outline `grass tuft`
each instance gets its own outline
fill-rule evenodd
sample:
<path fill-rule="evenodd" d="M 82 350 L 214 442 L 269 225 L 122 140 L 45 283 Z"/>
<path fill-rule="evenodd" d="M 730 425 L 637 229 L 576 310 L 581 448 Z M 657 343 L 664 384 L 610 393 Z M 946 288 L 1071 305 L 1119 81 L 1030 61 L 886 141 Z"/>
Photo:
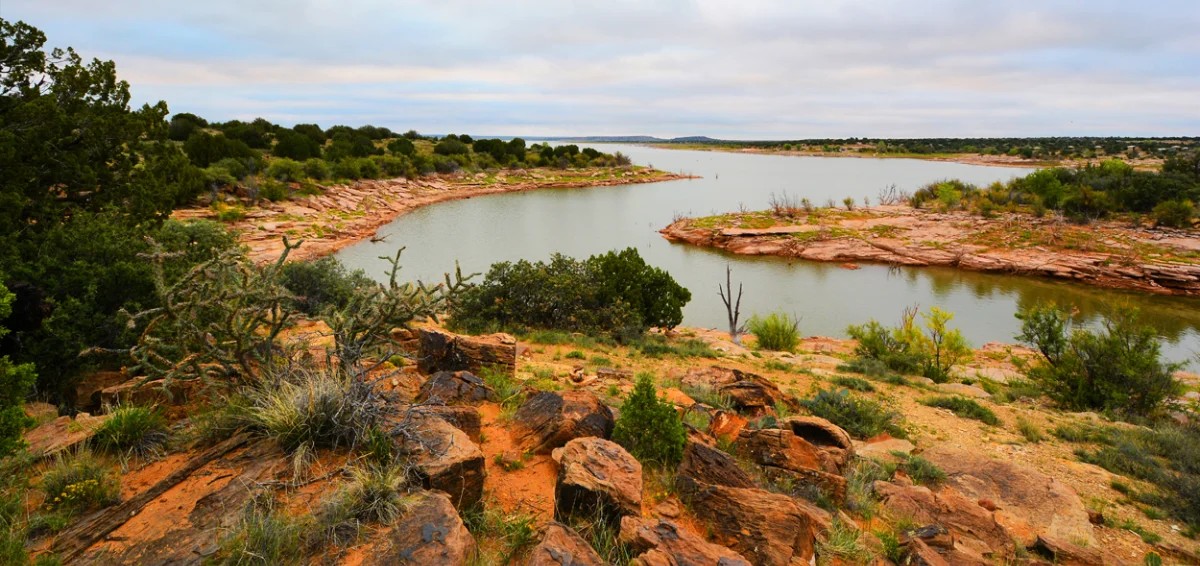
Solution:
<path fill-rule="evenodd" d="M 942 396 L 922 400 L 921 403 L 930 407 L 943 408 L 949 410 L 959 417 L 977 420 L 992 426 L 998 426 L 1002 423 L 992 410 L 980 404 L 974 400 L 959 396 Z"/>
<path fill-rule="evenodd" d="M 96 431 L 92 440 L 99 449 L 110 452 L 131 452 L 142 457 L 157 452 L 169 439 L 167 424 L 162 412 L 156 408 L 129 406 L 119 406 L 108 410 L 109 417 Z"/>
<path fill-rule="evenodd" d="M 814 415 L 828 420 L 841 427 L 856 438 L 863 439 L 870 438 L 886 432 L 894 437 L 902 438 L 907 434 L 902 427 L 903 419 L 897 412 L 887 409 L 881 404 L 873 400 L 851 396 L 847 390 L 830 391 L 820 390 L 812 399 L 804 400 L 800 403 Z"/>

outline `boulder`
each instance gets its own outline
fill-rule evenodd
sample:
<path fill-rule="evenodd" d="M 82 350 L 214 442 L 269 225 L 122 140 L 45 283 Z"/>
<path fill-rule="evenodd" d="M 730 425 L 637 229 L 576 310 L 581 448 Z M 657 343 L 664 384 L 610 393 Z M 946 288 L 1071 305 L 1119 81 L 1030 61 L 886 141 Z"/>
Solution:
<path fill-rule="evenodd" d="M 710 412 L 709 434 L 715 437 L 725 437 L 731 439 L 735 439 L 748 422 L 748 419 L 731 411 L 715 410 Z"/>
<path fill-rule="evenodd" d="M 604 559 L 598 555 L 594 549 L 573 530 L 559 522 L 550 522 L 545 528 L 540 542 L 530 553 L 526 566 L 606 566 Z"/>
<path fill-rule="evenodd" d="M 515 438 L 525 449 L 540 453 L 545 453 L 562 446 L 572 439 L 586 437 L 608 438 L 611 434 L 615 419 L 611 409 L 595 394 L 587 391 L 575 390 L 557 392 L 551 391 L 541 392 L 524 402 L 518 409 L 513 418 Z"/>
<path fill-rule="evenodd" d="M 508 334 L 496 334 L 484 336 L 463 336 L 432 328 L 420 328 L 415 331 L 418 344 L 418 367 L 422 373 L 431 374 L 441 371 L 469 371 L 478 373 L 486 367 L 498 368 L 510 374 L 515 371 L 516 361 L 516 340 Z"/>
<path fill-rule="evenodd" d="M 795 435 L 789 430 L 770 428 L 772 429 L 744 429 L 740 432 L 735 445 L 737 452 L 762 466 L 772 466 L 792 470 L 821 470 L 837 472 L 836 464 L 828 461 L 816 447 Z"/>
<path fill-rule="evenodd" d="M 92 416 L 86 413 L 80 413 L 73 418 L 69 416 L 62 416 L 34 428 L 25 433 L 24 439 L 28 445 L 28 451 L 36 457 L 47 457 L 72 448 L 87 441 L 95 434 L 95 430 L 107 420 L 108 415 Z"/>
<path fill-rule="evenodd" d="M 922 455 L 947 473 L 947 483 L 969 499 L 993 501 L 996 506 L 995 519 L 1026 546 L 1031 546 L 1039 535 L 1046 535 L 1059 540 L 1084 541 L 1091 547 L 1097 544 L 1087 510 L 1074 490 L 1056 479 L 1028 467 L 962 449 L 949 444 L 939 444 L 924 451 Z"/>
<path fill-rule="evenodd" d="M 936 493 L 923 486 L 904 486 L 886 482 L 876 482 L 873 487 L 876 495 L 880 497 L 885 508 L 899 516 L 908 517 L 919 523 L 940 525 L 948 530 L 956 544 L 961 544 L 976 551 L 980 555 L 994 559 L 1005 560 L 1012 557 L 1015 550 L 1010 533 L 998 523 L 992 513 L 977 504 L 977 500 L 967 498 L 948 488 Z"/>
<path fill-rule="evenodd" d="M 817 490 L 829 498 L 837 505 L 842 505 L 846 500 L 848 482 L 843 476 L 814 469 L 795 470 L 770 466 L 762 466 L 763 475 L 777 485 L 790 485 L 793 494 L 800 493 L 807 487 Z"/>
<path fill-rule="evenodd" d="M 628 516 L 621 519 L 619 541 L 629 546 L 640 562 L 646 566 L 662 565 L 667 566 L 750 566 L 750 562 L 741 555 L 728 548 L 707 542 L 698 536 L 669 521 Z"/>
<path fill-rule="evenodd" d="M 737 488 L 701 484 L 685 477 L 679 479 L 680 491 L 693 514 L 711 530 L 710 540 L 738 552 L 753 564 L 764 566 L 787 566 L 795 560 L 809 562 L 813 557 L 816 537 L 831 522 L 828 513 L 793 498 L 759 489 Z"/>
<path fill-rule="evenodd" d="M 1032 546 L 1034 550 L 1050 559 L 1056 564 L 1064 566 L 1103 566 L 1104 560 L 1100 551 L 1090 547 L 1085 547 L 1047 535 L 1048 536 L 1038 536 Z"/>
<path fill-rule="evenodd" d="M 469 564 L 476 550 L 476 542 L 463 523 L 450 498 L 443 493 L 423 491 L 413 495 L 415 501 L 385 535 L 386 540 L 364 554 L 363 566 L 380 566 L 398 564 L 417 564 L 423 566 L 461 566 Z"/>
<path fill-rule="evenodd" d="M 798 401 L 792 396 L 785 394 L 769 380 L 758 375 L 735 369 L 713 366 L 709 368 L 692 368 L 680 379 L 685 386 L 712 390 L 729 397 L 737 410 L 753 414 L 763 414 L 768 409 L 781 404 L 793 410 L 799 410 Z"/>
<path fill-rule="evenodd" d="M 482 420 L 478 409 L 468 405 L 422 405 L 411 408 L 412 410 L 432 415 L 444 420 L 456 428 L 466 433 L 473 442 L 480 443 L 482 438 Z"/>
<path fill-rule="evenodd" d="M 392 431 L 392 435 L 400 435 L 400 448 L 410 459 L 416 477 L 426 489 L 440 490 L 449 494 L 456 507 L 462 509 L 469 508 L 482 498 L 486 470 L 483 452 L 465 433 L 439 417 L 418 411 L 410 411 Z"/>
<path fill-rule="evenodd" d="M 449 404 L 462 403 L 477 403 L 490 400 L 497 400 L 494 391 L 482 379 L 467 371 L 440 371 L 430 376 L 420 388 L 416 398 L 417 402 L 429 402 Z"/>
<path fill-rule="evenodd" d="M 590 519 L 601 515 L 614 524 L 623 516 L 630 515 L 638 516 L 641 512 L 642 480 L 642 465 L 620 446 L 615 443 L 601 438 L 588 437 L 571 440 L 561 449 L 558 474 L 555 489 L 555 518 L 560 521 L 576 515 Z"/>
<path fill-rule="evenodd" d="M 689 440 L 685 447 L 682 460 L 678 468 L 678 474 L 689 477 L 697 482 L 713 485 L 721 485 L 729 487 L 748 488 L 756 487 L 755 482 L 747 472 L 741 468 L 733 458 L 724 452 L 699 442 Z"/>
<path fill-rule="evenodd" d="M 48 403 L 35 401 L 23 404 L 23 413 L 30 418 L 38 425 L 44 424 L 53 420 L 58 417 L 58 410 L 56 406 Z"/>
<path fill-rule="evenodd" d="M 850 436 L 844 429 L 823 418 L 807 416 L 793 416 L 781 421 L 779 427 L 785 429 L 790 429 L 793 434 L 820 449 L 827 463 L 832 463 L 836 469 L 836 473 L 843 473 L 848 465 L 855 459 L 855 446 Z"/>

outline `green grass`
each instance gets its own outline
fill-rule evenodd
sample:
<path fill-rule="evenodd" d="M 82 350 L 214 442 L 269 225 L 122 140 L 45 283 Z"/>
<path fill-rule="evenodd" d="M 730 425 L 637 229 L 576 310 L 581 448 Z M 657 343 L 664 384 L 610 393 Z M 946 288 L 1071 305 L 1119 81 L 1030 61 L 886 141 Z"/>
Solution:
<path fill-rule="evenodd" d="M 701 386 L 685 386 L 680 389 L 687 395 L 695 401 L 713 408 L 726 411 L 733 410 L 733 402 L 731 397 L 721 393 L 715 389 Z"/>
<path fill-rule="evenodd" d="M 863 392 L 873 392 L 877 389 L 869 382 L 861 378 L 845 377 L 839 376 L 833 378 L 831 381 L 833 384 L 846 389 Z"/>
<path fill-rule="evenodd" d="M 1059 424 L 1052 432 L 1053 435 L 1065 441 L 1076 443 L 1095 443 L 1106 444 L 1112 442 L 1114 428 L 1110 427 L 1099 426 L 1081 423 L 1071 423 L 1069 424 Z"/>
<path fill-rule="evenodd" d="M 757 347 L 766 350 L 788 352 L 793 351 L 799 342 L 798 320 L 791 316 L 784 313 L 773 313 L 765 317 L 754 316 L 747 322 L 747 328 L 756 338 Z"/>
<path fill-rule="evenodd" d="M 587 361 L 592 365 L 602 367 L 612 367 L 612 360 L 606 356 L 600 355 L 594 355 Z"/>
<path fill-rule="evenodd" d="M 971 399 L 958 396 L 944 396 L 925 399 L 919 402 L 930 407 L 943 408 L 949 410 L 959 417 L 977 420 L 992 426 L 998 426 L 1002 423 L 993 411 Z"/>
<path fill-rule="evenodd" d="M 498 544 L 499 548 L 495 549 L 491 555 L 480 557 L 485 564 L 507 564 L 522 552 L 537 543 L 537 532 L 535 528 L 535 518 L 530 514 L 518 512 L 508 513 L 498 506 L 491 506 L 481 502 L 462 513 L 465 526 L 477 539 L 490 539 Z"/>
<path fill-rule="evenodd" d="M 489 366 L 481 369 L 479 377 L 493 390 L 502 409 L 501 420 L 509 420 L 525 399 L 522 386 L 513 376 L 510 372 L 503 368 Z"/>
<path fill-rule="evenodd" d="M 945 481 L 947 477 L 946 473 L 930 461 L 918 455 L 911 455 L 900 452 L 892 452 L 893 456 L 897 457 L 900 461 L 897 467 L 908 475 L 917 485 L 937 485 Z"/>
<path fill-rule="evenodd" d="M 856 438 L 864 439 L 873 437 L 885 432 L 900 439 L 907 435 L 903 428 L 903 417 L 895 411 L 886 408 L 878 402 L 869 399 L 851 396 L 847 390 L 830 391 L 821 389 L 812 399 L 804 400 L 800 403 L 814 415 L 828 420 L 841 427 Z"/>
<path fill-rule="evenodd" d="M 568 353 L 564 356 L 568 359 L 579 359 L 581 360 L 586 359 L 586 355 L 582 351 L 578 350 L 574 350 Z"/>
<path fill-rule="evenodd" d="M 1105 522 L 1107 527 L 1126 530 L 1136 534 L 1147 544 L 1155 544 L 1162 540 L 1161 536 L 1153 532 L 1147 530 L 1133 521 L 1129 519 L 1119 522 L 1114 519 L 1106 518 Z"/>
<path fill-rule="evenodd" d="M 119 480 L 104 465 L 98 458 L 89 451 L 83 450 L 70 454 L 60 455 L 50 470 L 43 475 L 40 486 L 45 496 L 45 506 L 52 511 L 62 511 L 74 513 L 105 507 L 119 502 Z"/>
<path fill-rule="evenodd" d="M 276 510 L 274 501 L 270 494 L 261 494 L 248 504 L 238 522 L 220 541 L 220 551 L 213 563 L 223 566 L 270 566 L 278 564 L 299 564 L 302 557 L 305 528 L 302 523 Z"/>
<path fill-rule="evenodd" d="M 99 449 L 111 452 L 130 452 L 145 456 L 158 451 L 169 439 L 166 421 L 161 411 L 156 408 L 129 406 L 118 406 L 109 410 L 109 417 L 96 431 L 92 440 Z"/>
<path fill-rule="evenodd" d="M 844 563 L 853 564 L 864 563 L 870 554 L 862 541 L 860 531 L 853 525 L 846 524 L 839 518 L 835 518 L 831 523 L 824 539 L 817 542 L 816 552 L 820 563 L 828 564 L 830 560 L 836 557 Z"/>
<path fill-rule="evenodd" d="M 1040 429 L 1034 423 L 1023 416 L 1017 416 L 1017 431 L 1029 442 L 1034 443 L 1039 443 L 1046 438 Z"/>
<path fill-rule="evenodd" d="M 878 502 L 874 496 L 873 485 L 875 481 L 888 481 L 891 477 L 893 471 L 883 464 L 867 458 L 858 458 L 854 462 L 849 472 L 846 476 L 847 486 L 845 506 L 847 510 L 865 519 L 870 519 L 877 514 Z"/>
<path fill-rule="evenodd" d="M 1100 446 L 1094 449 L 1078 448 L 1075 453 L 1082 461 L 1099 466 L 1113 473 L 1155 484 L 1156 489 L 1141 491 L 1123 484 L 1127 496 L 1132 500 L 1157 507 L 1191 528 L 1200 527 L 1200 430 L 1173 424 L 1159 423 L 1153 429 L 1139 428 L 1093 427 L 1102 431 L 1071 429 L 1069 435 L 1089 439 Z M 1115 480 L 1112 487 L 1118 487 Z"/>
<path fill-rule="evenodd" d="M 323 503 L 316 514 L 319 534 L 324 540 L 338 544 L 344 544 L 355 540 L 364 524 L 390 524 L 397 520 L 413 502 L 406 490 L 408 477 L 402 465 L 366 465 L 352 468 L 350 472 L 351 479 L 348 484 Z"/>

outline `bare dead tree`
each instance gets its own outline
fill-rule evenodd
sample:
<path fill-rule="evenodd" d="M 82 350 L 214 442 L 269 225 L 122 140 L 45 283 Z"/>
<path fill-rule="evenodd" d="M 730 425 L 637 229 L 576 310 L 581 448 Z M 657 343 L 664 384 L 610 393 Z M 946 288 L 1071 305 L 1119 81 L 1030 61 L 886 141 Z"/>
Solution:
<path fill-rule="evenodd" d="M 740 337 L 745 331 L 745 325 L 739 326 L 738 322 L 740 317 L 740 303 L 742 296 L 742 284 L 739 282 L 739 291 L 735 302 L 733 299 L 731 281 L 731 269 L 727 264 L 727 280 L 724 288 L 718 283 L 719 294 L 727 310 L 729 329 L 731 340 L 734 344 L 741 345 Z"/>

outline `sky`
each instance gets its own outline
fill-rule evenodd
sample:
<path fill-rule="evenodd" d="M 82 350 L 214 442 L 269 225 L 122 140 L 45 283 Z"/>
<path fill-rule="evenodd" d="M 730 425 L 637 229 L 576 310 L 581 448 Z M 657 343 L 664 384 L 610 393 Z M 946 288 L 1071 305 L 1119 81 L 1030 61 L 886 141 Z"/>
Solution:
<path fill-rule="evenodd" d="M 731 139 L 791 139 L 829 137 L 956 137 L 1090 135 L 1200 136 L 1200 0 L 1091 1 L 867 0 L 604 0 L 600 1 L 466 0 L 401 1 L 363 0 L 0 0 L 0 18 L 25 21 L 47 33 L 49 46 L 73 47 L 85 57 L 113 60 L 138 103 L 166 100 L 173 112 L 191 112 L 213 120 L 266 118 L 276 123 L 371 124 L 426 133 L 541 136 L 604 135 L 708 136 Z"/>

